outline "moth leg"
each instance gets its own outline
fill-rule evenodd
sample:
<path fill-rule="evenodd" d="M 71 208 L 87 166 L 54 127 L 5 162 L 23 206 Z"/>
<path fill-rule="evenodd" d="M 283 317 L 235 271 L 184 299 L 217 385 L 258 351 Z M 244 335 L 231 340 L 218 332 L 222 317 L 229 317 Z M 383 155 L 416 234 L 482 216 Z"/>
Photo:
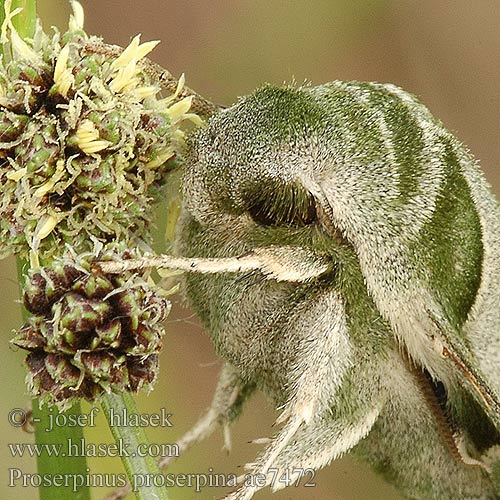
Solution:
<path fill-rule="evenodd" d="M 235 491 L 224 498 L 224 500 L 250 500 L 256 492 L 266 486 L 270 486 L 273 492 L 293 484 L 302 484 L 312 477 L 316 469 L 321 468 L 351 449 L 364 437 L 369 433 L 380 412 L 381 405 L 377 405 L 370 410 L 357 422 L 353 423 L 341 420 L 335 420 L 329 412 L 306 423 L 300 415 L 289 418 L 281 430 L 271 442 L 256 462 L 247 465 L 248 473 L 243 475 L 238 479 L 244 484 Z M 265 477 L 265 485 L 258 479 Z"/>
<path fill-rule="evenodd" d="M 219 425 L 222 425 L 224 430 L 224 448 L 229 449 L 230 447 L 228 430 L 230 425 L 240 414 L 244 401 L 248 398 L 255 388 L 253 384 L 245 384 L 239 376 L 237 371 L 230 365 L 226 363 L 222 369 L 212 401 L 208 410 L 189 431 L 184 434 L 177 442 L 179 454 L 183 453 L 194 445 L 209 437 L 216 430 Z M 159 462 L 160 468 L 167 467 L 177 456 L 165 456 Z"/>
<path fill-rule="evenodd" d="M 311 251 L 300 247 L 288 246 L 271 246 L 256 248 L 240 256 L 225 258 L 193 258 L 176 257 L 167 254 L 151 257 L 146 257 L 121 261 L 106 261 L 96 262 L 95 266 L 101 271 L 107 273 L 121 273 L 128 270 L 141 270 L 150 268 L 167 269 L 184 272 L 207 274 L 258 271 L 262 272 L 266 279 L 274 279 L 278 281 L 303 282 L 308 281 L 331 270 L 330 262 L 325 258 L 318 255 Z"/>
<path fill-rule="evenodd" d="M 352 448 L 369 432 L 376 420 L 385 402 L 386 394 L 381 385 L 382 374 L 378 366 L 374 366 L 363 351 L 358 351 L 350 336 L 342 297 L 335 290 L 318 296 L 313 307 L 302 310 L 297 308 L 294 328 L 298 331 L 305 331 L 303 326 L 314 324 L 314 337 L 298 334 L 294 349 L 301 354 L 292 365 L 287 366 L 289 376 L 287 380 L 287 400 L 281 408 L 282 413 L 275 423 L 284 425 L 251 468 L 250 474 L 243 476 L 242 485 L 224 500 L 249 500 L 255 492 L 267 485 L 279 490 L 275 477 L 277 471 L 294 472 L 294 468 L 319 468 Z M 357 387 L 353 398 L 352 383 Z M 367 378 L 366 369 L 371 375 Z"/>
<path fill-rule="evenodd" d="M 256 477 L 263 475 L 267 477 L 269 470 L 273 465 L 279 454 L 284 449 L 296 433 L 301 424 L 299 419 L 294 418 L 289 421 L 272 441 L 260 458 L 256 463 L 252 464 L 252 471 L 251 475 Z M 225 497 L 224 500 L 247 500 L 253 497 L 256 492 L 263 487 L 246 480 L 245 483 L 239 489 Z"/>
<path fill-rule="evenodd" d="M 197 443 L 207 438 L 216 430 L 219 425 L 223 425 L 224 433 L 224 447 L 229 449 L 229 426 L 241 413 L 242 405 L 255 389 L 254 385 L 244 383 L 238 375 L 237 371 L 230 365 L 226 363 L 222 368 L 210 407 L 191 429 L 182 436 L 177 442 L 179 454 L 175 456 L 165 456 L 157 462 L 161 469 L 165 468 L 176 458 Z M 105 500 L 120 500 L 124 498 L 132 491 L 129 483 L 106 496 Z"/>

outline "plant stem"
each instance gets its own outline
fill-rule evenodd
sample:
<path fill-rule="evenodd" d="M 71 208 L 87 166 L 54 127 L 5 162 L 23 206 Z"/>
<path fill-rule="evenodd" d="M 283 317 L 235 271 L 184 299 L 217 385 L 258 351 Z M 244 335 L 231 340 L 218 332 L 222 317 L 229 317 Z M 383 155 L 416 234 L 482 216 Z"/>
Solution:
<path fill-rule="evenodd" d="M 35 423 L 35 439 L 37 444 L 47 444 L 49 448 L 60 446 L 62 456 L 41 456 L 37 458 L 38 472 L 42 477 L 53 477 L 57 474 L 69 479 L 68 486 L 61 485 L 46 486 L 42 483 L 39 487 L 39 500 L 65 500 L 69 498 L 79 500 L 90 500 L 90 488 L 86 485 L 86 480 L 89 475 L 85 456 L 70 456 L 69 444 L 73 442 L 73 448 L 78 447 L 78 453 L 84 455 L 86 449 L 80 445 L 84 442 L 83 428 L 78 426 L 74 427 L 67 425 L 68 419 L 72 415 L 77 416 L 81 414 L 80 402 L 75 403 L 70 410 L 60 413 L 55 406 L 47 406 L 39 407 L 38 399 L 33 399 L 33 419 Z M 47 433 L 46 429 L 50 429 L 49 425 L 54 425 L 54 429 Z M 58 421 L 60 425 L 53 424 Z"/>
<path fill-rule="evenodd" d="M 56 454 L 49 456 L 45 453 L 37 457 L 37 466 L 38 472 L 42 477 L 53 478 L 55 474 L 61 474 L 69 478 L 85 480 L 89 472 L 85 456 L 69 456 L 69 446 L 71 442 L 80 444 L 84 438 L 83 427 L 66 425 L 71 421 L 70 415 L 81 415 L 80 402 L 75 403 L 68 411 L 60 413 L 56 407 L 47 405 L 41 407 L 36 397 L 32 402 L 32 415 L 35 432 L 35 444 L 48 445 L 49 449 L 60 447 L 60 451 Z M 72 498 L 79 500 L 90 500 L 90 488 L 82 485 L 75 492 L 70 480 L 69 486 L 48 486 L 43 483 L 39 486 L 39 500 L 65 500 Z M 18 258 L 17 263 L 19 284 L 23 284 L 24 278 L 23 270 L 28 268 L 26 261 Z M 22 307 L 22 314 L 24 319 L 29 318 L 29 313 Z M 46 430 L 53 428 L 50 432 Z"/>
<path fill-rule="evenodd" d="M 38 472 L 42 477 L 53 478 L 55 474 L 62 474 L 68 477 L 85 477 L 88 473 L 86 457 L 68 457 L 68 447 L 70 438 L 76 442 L 83 438 L 83 429 L 79 427 L 70 427 L 63 425 L 56 425 L 50 433 L 46 431 L 51 425 L 52 420 L 59 414 L 56 408 L 45 406 L 41 408 L 38 399 L 33 399 L 33 421 L 35 428 L 35 443 L 60 446 L 59 456 L 54 455 L 49 456 L 45 453 L 37 457 Z M 23 10 L 12 20 L 17 31 L 22 38 L 32 37 L 35 31 L 36 17 L 36 0 L 13 0 L 11 10 L 21 6 Z M 72 486 L 47 486 L 44 481 L 39 488 L 39 500 L 64 500 L 71 497 L 80 500 L 90 500 L 90 488 L 81 486 L 76 492 Z M 24 281 L 24 275 L 23 270 L 27 268 L 26 262 L 18 258 L 17 262 L 18 276 L 20 286 Z M 57 419 L 65 419 L 69 414 L 80 414 L 80 404 L 78 403 Z M 2 23 L 5 18 L 4 2 L 2 0 L 0 7 L 0 20 Z M 25 320 L 28 316 L 27 311 L 22 307 L 22 315 Z"/>
<path fill-rule="evenodd" d="M 58 455 L 49 456 L 45 453 L 37 457 L 37 463 L 38 473 L 43 477 L 54 478 L 54 474 L 61 474 L 67 477 L 83 479 L 88 475 L 88 471 L 85 456 L 77 457 L 69 457 L 68 448 L 70 441 L 79 442 L 83 437 L 83 427 L 71 427 L 63 424 L 69 415 L 81 414 L 79 402 L 60 416 L 57 408 L 46 406 L 40 407 L 38 398 L 32 401 L 32 415 L 35 428 L 35 440 L 38 445 L 45 444 L 60 448 Z M 21 6 L 24 10 L 14 17 L 13 23 L 18 33 L 23 39 L 33 37 L 36 23 L 36 0 L 12 0 L 11 10 Z M 75 490 L 73 486 L 55 485 L 49 486 L 43 481 L 39 488 L 39 500 L 65 500 L 70 497 L 79 500 L 90 500 L 90 489 L 84 485 Z M 26 262 L 18 257 L 17 261 L 19 284 L 24 283 L 24 275 L 23 270 L 28 268 Z M 0 1 L 0 23 L 5 19 L 4 1 Z M 23 318 L 27 319 L 28 315 L 27 311 L 22 307 Z M 59 425 L 52 426 L 52 423 L 56 417 Z M 53 426 L 53 430 L 49 432 L 45 429 L 49 429 Z"/>
<path fill-rule="evenodd" d="M 155 460 L 150 456 L 141 457 L 136 451 L 147 449 L 148 440 L 142 427 L 128 426 L 126 420 L 122 423 L 125 425 L 115 426 L 111 420 L 111 410 L 115 415 L 119 415 L 122 420 L 125 415 L 136 415 L 137 411 L 134 399 L 128 392 L 121 395 L 113 394 L 108 394 L 103 397 L 102 406 L 104 412 L 107 418 L 113 435 L 117 443 L 122 443 L 125 449 L 129 451 L 130 455 L 121 457 L 130 482 L 132 486 L 142 480 L 148 477 L 153 477 L 161 473 Z M 135 492 L 137 500 L 168 500 L 168 496 L 166 488 L 155 486 L 152 484 L 148 486 L 140 485 L 135 488 Z"/>

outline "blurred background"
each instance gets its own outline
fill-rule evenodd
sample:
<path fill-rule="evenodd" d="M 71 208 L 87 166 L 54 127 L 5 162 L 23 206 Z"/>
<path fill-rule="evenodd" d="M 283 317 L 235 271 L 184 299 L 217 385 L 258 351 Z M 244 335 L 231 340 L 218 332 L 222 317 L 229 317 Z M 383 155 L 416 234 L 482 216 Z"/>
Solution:
<path fill-rule="evenodd" d="M 126 46 L 133 35 L 141 32 L 143 41 L 158 39 L 162 41 L 150 57 L 176 75 L 186 74 L 188 86 L 219 103 L 228 104 L 265 82 L 278 83 L 307 80 L 317 84 L 336 79 L 392 82 L 415 94 L 468 146 L 478 159 L 496 193 L 500 195 L 500 91 L 500 5 L 497 0 L 484 0 L 472 3 L 466 0 L 144 0 L 140 2 L 127 0 L 81 0 L 86 12 L 86 32 L 103 36 L 106 41 Z M 148 429 L 149 438 L 156 443 L 172 443 L 190 427 L 209 405 L 220 365 L 207 338 L 190 312 L 174 297 L 174 309 L 167 322 L 167 331 L 159 380 L 152 394 L 138 396 L 139 411 L 153 413 L 163 407 L 173 414 L 173 428 L 165 430 Z M 1 308 L 3 320 L 0 353 L 0 378 L 2 385 L 0 404 L 0 498 L 21 500 L 37 498 L 34 489 L 7 488 L 7 467 L 20 467 L 24 472 L 35 471 L 34 460 L 13 458 L 4 443 L 30 441 L 31 436 L 7 425 L 7 414 L 10 409 L 30 405 L 24 382 L 23 353 L 12 349 L 8 342 L 12 329 L 20 325 L 15 260 L 7 259 L 0 263 Z M 179 459 L 171 468 L 171 472 L 214 473 L 242 473 L 240 465 L 254 459 L 259 447 L 247 443 L 251 439 L 271 435 L 275 412 L 262 396 L 254 397 L 233 429 L 233 449 L 229 457 L 222 450 L 222 435 L 218 433 Z M 402 497 L 370 472 L 369 468 L 346 457 L 316 474 L 316 488 L 289 488 L 272 496 L 269 490 L 261 491 L 255 499 L 298 500 L 396 500 Z M 65 29 L 70 9 L 67 0 L 45 0 L 39 3 L 39 12 L 46 30 L 52 25 Z M 173 500 L 220 498 L 227 490 L 220 488 L 205 489 L 199 495 L 187 488 L 176 488 L 170 493 Z M 118 472 L 122 470 L 118 459 L 89 459 L 92 470 L 99 472 Z M 104 421 L 98 420 L 98 429 L 88 429 L 87 438 L 90 442 L 112 442 Z M 102 499 L 106 490 L 94 490 L 93 499 Z"/>

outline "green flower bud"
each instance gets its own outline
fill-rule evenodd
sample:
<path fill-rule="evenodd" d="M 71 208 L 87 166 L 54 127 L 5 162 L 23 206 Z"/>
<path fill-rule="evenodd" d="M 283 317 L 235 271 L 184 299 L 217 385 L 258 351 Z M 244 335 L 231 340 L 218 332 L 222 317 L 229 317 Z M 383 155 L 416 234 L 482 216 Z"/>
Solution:
<path fill-rule="evenodd" d="M 28 123 L 29 117 L 25 115 L 15 113 L 6 109 L 0 109 L 0 137 L 1 142 L 6 143 L 12 142 L 18 138 L 26 125 Z"/>
<path fill-rule="evenodd" d="M 65 294 L 57 304 L 61 309 L 61 317 L 60 324 L 62 328 L 65 328 L 75 333 L 85 332 L 93 330 L 98 326 L 102 325 L 105 320 L 109 315 L 111 311 L 111 306 L 105 302 L 99 300 L 89 299 L 74 292 L 70 292 Z"/>

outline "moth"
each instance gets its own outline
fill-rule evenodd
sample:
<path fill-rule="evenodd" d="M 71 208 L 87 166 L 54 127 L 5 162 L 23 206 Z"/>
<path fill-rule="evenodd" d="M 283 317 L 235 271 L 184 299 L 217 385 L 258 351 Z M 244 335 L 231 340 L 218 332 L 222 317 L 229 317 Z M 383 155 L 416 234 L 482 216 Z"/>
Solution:
<path fill-rule="evenodd" d="M 191 137 L 183 181 L 183 207 L 178 229 L 175 258 L 167 258 L 163 265 L 187 270 L 183 278 L 186 297 L 209 333 L 216 350 L 225 361 L 210 410 L 180 442 L 182 451 L 220 426 L 228 426 L 242 410 L 245 401 L 256 389 L 265 392 L 279 412 L 277 433 L 261 441 L 266 447 L 250 467 L 250 474 L 266 476 L 266 485 L 276 490 L 284 485 L 273 478 L 283 473 L 293 481 L 304 469 L 318 469 L 348 452 L 366 461 L 410 499 L 499 499 L 500 424 L 500 207 L 471 154 L 414 96 L 391 84 L 338 81 L 315 87 L 264 87 L 211 117 L 206 127 Z M 248 500 L 262 485 L 244 483 L 225 500 Z"/>

